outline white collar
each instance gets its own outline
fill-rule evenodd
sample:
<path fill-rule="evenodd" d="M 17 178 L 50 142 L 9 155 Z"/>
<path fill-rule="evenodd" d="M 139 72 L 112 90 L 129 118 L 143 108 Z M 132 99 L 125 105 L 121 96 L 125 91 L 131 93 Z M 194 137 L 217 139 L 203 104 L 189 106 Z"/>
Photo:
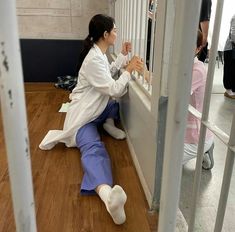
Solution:
<path fill-rule="evenodd" d="M 100 55 L 105 56 L 105 55 L 101 50 L 98 45 L 94 43 L 93 47 L 95 48 L 95 49 Z"/>

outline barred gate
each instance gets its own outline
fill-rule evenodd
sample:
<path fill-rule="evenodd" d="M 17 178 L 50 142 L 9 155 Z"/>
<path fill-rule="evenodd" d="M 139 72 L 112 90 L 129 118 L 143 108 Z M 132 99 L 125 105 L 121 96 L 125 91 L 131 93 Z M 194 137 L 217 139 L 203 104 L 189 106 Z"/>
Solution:
<path fill-rule="evenodd" d="M 21 61 L 19 41 L 16 13 L 16 5 L 14 0 L 0 1 L 0 81 L 1 113 L 2 111 L 3 124 L 7 155 L 10 181 L 13 203 L 14 215 L 16 227 L 16 231 L 24 231 L 37 232 L 36 223 L 32 182 L 32 178 L 28 132 L 25 103 L 23 81 L 23 75 Z"/>
<path fill-rule="evenodd" d="M 161 188 L 160 215 L 158 231 L 166 232 L 175 231 L 176 219 L 176 212 L 178 207 L 182 168 L 183 142 L 187 111 L 189 111 L 197 117 L 201 119 L 201 125 L 200 138 L 198 148 L 198 155 L 194 180 L 193 194 L 190 220 L 188 231 L 194 231 L 195 218 L 201 177 L 201 170 L 205 138 L 207 128 L 213 132 L 227 147 L 227 154 L 224 174 L 219 203 L 214 231 L 218 232 L 222 230 L 225 211 L 234 163 L 235 145 L 235 114 L 233 117 L 230 136 L 215 125 L 208 118 L 217 52 L 219 34 L 224 0 L 217 1 L 216 14 L 214 24 L 207 79 L 203 110 L 202 115 L 189 105 L 188 109 L 188 99 L 190 94 L 191 78 L 191 73 L 193 62 L 193 52 L 200 14 L 201 1 L 185 0 L 158 0 L 154 1 L 144 0 L 116 0 L 114 4 L 114 12 L 117 26 L 121 35 L 114 50 L 116 53 L 120 48 L 122 40 L 128 40 L 132 42 L 133 46 L 133 50 L 132 54 L 139 54 L 147 65 L 150 73 L 150 83 L 146 86 L 143 76 L 136 76 L 136 81 L 143 85 L 148 92 L 151 101 L 160 101 L 156 96 L 168 96 L 168 105 L 165 135 L 164 159 Z M 161 88 L 160 93 L 156 93 L 157 88 L 156 84 L 160 84 Z M 153 22 L 149 28 L 149 18 Z M 153 82 L 154 78 L 159 79 L 159 82 Z M 191 61 L 188 57 L 192 57 Z"/>

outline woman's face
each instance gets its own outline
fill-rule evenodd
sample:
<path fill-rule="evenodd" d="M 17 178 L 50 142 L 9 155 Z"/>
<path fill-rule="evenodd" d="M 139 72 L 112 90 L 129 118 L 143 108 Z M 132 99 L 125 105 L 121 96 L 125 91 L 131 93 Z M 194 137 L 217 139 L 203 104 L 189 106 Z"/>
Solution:
<path fill-rule="evenodd" d="M 106 38 L 107 43 L 110 45 L 114 45 L 116 40 L 117 34 L 117 29 L 115 23 L 113 29 L 109 32 L 107 37 Z"/>

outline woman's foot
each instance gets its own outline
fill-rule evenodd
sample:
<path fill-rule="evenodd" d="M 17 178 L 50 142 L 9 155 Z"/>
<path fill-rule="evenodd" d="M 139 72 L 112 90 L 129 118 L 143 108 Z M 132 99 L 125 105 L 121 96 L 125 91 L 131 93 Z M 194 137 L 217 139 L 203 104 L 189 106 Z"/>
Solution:
<path fill-rule="evenodd" d="M 206 152 L 205 152 L 203 157 L 202 168 L 206 170 L 211 170 L 213 168 L 214 164 L 213 151 L 214 147 L 214 143 L 213 143 L 210 149 Z"/>
<path fill-rule="evenodd" d="M 110 135 L 114 138 L 117 139 L 122 139 L 126 138 L 126 135 L 124 131 L 120 129 L 115 126 L 114 121 L 114 120 L 110 118 L 108 119 L 107 119 L 105 123 L 103 125 L 104 130 Z"/>
<path fill-rule="evenodd" d="M 112 218 L 115 223 L 119 225 L 124 223 L 126 221 L 126 217 L 124 208 L 125 202 L 126 204 L 127 197 L 124 191 L 121 186 L 117 185 L 115 185 L 112 189 L 109 196 L 106 207 Z"/>
<path fill-rule="evenodd" d="M 224 96 L 230 98 L 231 99 L 235 99 L 235 91 L 234 93 L 231 89 L 227 89 L 224 94 Z"/>
<path fill-rule="evenodd" d="M 107 210 L 111 216 L 115 224 L 119 225 L 124 223 L 126 221 L 126 217 L 124 208 L 127 198 L 126 194 L 120 185 L 116 185 L 112 188 L 108 185 L 104 184 L 99 186 L 98 186 L 96 190 L 97 193 L 105 204 Z"/>

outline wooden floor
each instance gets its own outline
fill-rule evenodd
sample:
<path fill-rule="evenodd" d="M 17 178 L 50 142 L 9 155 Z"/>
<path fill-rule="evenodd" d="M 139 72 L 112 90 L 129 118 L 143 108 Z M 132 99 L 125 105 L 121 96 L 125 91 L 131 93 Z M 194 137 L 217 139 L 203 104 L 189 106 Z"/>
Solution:
<path fill-rule="evenodd" d="M 127 219 L 126 223 L 120 226 L 115 225 L 106 211 L 105 206 L 97 196 L 80 196 L 80 186 L 83 173 L 81 168 L 80 155 L 78 148 L 66 148 L 63 144 L 59 144 L 50 151 L 43 151 L 38 148 L 40 142 L 49 129 L 62 129 L 65 114 L 58 111 L 62 103 L 68 101 L 68 92 L 60 89 L 55 89 L 52 84 L 25 84 L 28 121 L 28 125 L 30 140 L 31 159 L 35 201 L 36 207 L 37 228 L 39 232 L 113 232 L 117 231 L 138 232 L 150 232 L 157 231 L 157 215 L 148 213 L 148 207 L 137 174 L 133 165 L 126 141 L 118 141 L 113 139 L 103 132 L 102 138 L 111 157 L 115 184 L 120 184 L 127 193 L 128 199 L 125 207 L 126 211 Z M 3 132 L 2 121 L 0 117 L 0 232 L 13 232 L 15 229 L 9 183 L 9 178 Z"/>

